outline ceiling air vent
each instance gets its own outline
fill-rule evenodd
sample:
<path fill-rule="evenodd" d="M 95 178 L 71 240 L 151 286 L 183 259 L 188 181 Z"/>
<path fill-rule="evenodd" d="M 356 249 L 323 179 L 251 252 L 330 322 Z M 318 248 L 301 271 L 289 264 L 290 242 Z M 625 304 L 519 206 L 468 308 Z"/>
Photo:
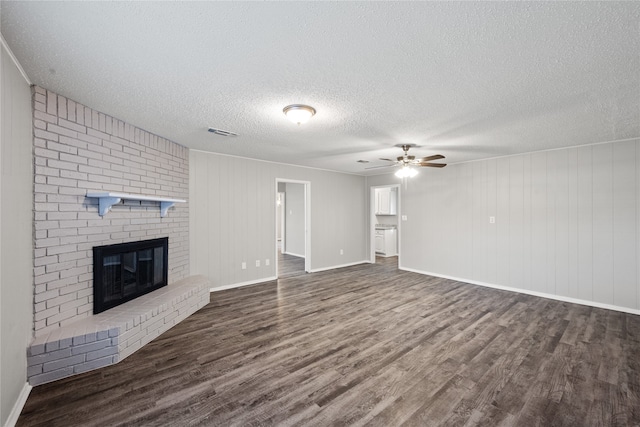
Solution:
<path fill-rule="evenodd" d="M 208 131 L 217 135 L 228 137 L 234 137 L 239 135 L 233 132 L 220 129 L 212 128 L 214 127 L 210 127 L 209 126 Z"/>

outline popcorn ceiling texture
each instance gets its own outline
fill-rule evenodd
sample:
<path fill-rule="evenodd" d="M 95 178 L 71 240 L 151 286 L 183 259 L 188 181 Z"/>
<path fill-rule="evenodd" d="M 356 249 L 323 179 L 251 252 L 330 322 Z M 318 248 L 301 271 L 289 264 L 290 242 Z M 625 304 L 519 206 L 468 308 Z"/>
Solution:
<path fill-rule="evenodd" d="M 84 197 L 88 191 L 110 191 L 184 199 L 188 199 L 188 149 L 184 147 L 34 85 L 33 92 L 34 155 L 34 220 L 35 234 L 34 257 L 34 332 L 39 336 L 76 321 L 93 315 L 93 247 L 169 236 L 169 284 L 189 275 L 188 203 L 177 203 L 164 218 L 160 217 L 159 203 L 130 201 L 115 206 L 103 218 L 98 215 L 98 199 Z"/>

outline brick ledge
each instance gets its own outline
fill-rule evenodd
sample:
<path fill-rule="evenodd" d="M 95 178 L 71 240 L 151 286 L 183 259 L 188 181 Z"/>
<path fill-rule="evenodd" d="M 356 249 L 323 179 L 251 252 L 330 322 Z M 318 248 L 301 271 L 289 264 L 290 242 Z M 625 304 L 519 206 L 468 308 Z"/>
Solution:
<path fill-rule="evenodd" d="M 58 329 L 47 335 L 36 337 L 27 350 L 28 369 L 27 373 L 29 385 L 39 385 L 119 362 L 164 332 L 210 302 L 210 282 L 203 276 L 191 276 L 104 312 L 78 321 Z"/>

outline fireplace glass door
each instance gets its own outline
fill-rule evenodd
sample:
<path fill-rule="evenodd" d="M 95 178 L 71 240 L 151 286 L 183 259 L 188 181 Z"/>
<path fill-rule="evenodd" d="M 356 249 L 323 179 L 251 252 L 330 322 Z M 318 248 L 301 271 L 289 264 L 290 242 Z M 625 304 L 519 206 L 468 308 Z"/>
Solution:
<path fill-rule="evenodd" d="M 104 246 L 94 248 L 94 314 L 98 313 L 111 308 L 166 285 L 168 266 L 167 260 L 168 250 L 168 238 L 163 238 L 146 241 Z"/>

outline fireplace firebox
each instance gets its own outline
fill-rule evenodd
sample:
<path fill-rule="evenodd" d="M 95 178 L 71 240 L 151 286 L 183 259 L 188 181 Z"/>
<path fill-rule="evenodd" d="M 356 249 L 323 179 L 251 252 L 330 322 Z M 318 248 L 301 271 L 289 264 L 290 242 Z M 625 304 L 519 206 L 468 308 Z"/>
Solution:
<path fill-rule="evenodd" d="M 93 313 L 97 314 L 160 288 L 168 284 L 168 237 L 157 239 L 95 247 L 93 248 L 94 262 L 94 308 Z"/>

